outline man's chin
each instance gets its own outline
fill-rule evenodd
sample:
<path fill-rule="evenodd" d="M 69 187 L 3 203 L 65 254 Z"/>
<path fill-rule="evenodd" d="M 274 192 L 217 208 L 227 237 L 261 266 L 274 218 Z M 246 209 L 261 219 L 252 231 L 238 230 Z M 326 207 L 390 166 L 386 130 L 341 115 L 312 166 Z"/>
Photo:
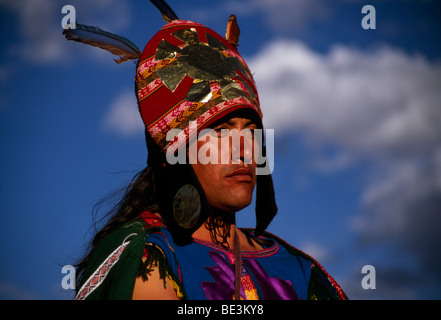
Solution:
<path fill-rule="evenodd" d="M 236 212 L 240 211 L 244 209 L 250 205 L 252 201 L 252 198 L 248 198 L 250 199 L 246 199 L 239 201 L 232 202 L 229 207 L 232 212 Z"/>

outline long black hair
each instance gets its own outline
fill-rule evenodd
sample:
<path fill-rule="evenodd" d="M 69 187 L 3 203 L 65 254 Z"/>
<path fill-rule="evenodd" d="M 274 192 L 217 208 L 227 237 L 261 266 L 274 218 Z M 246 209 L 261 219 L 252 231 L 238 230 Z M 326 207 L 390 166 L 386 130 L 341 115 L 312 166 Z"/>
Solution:
<path fill-rule="evenodd" d="M 80 260 L 76 265 L 77 269 L 77 283 L 78 283 L 93 251 L 100 241 L 123 224 L 138 217 L 142 212 L 147 211 L 161 214 L 160 199 L 165 190 L 160 190 L 161 182 L 164 176 L 155 159 L 159 158 L 150 148 L 149 155 L 150 165 L 136 174 L 127 187 L 123 189 L 123 195 L 119 192 L 105 197 L 94 206 L 94 211 L 96 215 L 100 207 L 117 196 L 121 199 L 114 204 L 94 225 L 96 231 L 99 228 L 97 226 L 100 221 L 105 221 L 104 226 L 95 233 L 86 250 L 86 254 Z M 228 244 L 227 239 L 230 234 L 231 221 L 224 216 L 218 214 L 214 215 L 210 215 L 204 223 L 209 231 L 213 242 L 217 243 L 227 248 Z"/>
<path fill-rule="evenodd" d="M 154 170 L 149 165 L 135 175 L 127 187 L 125 188 L 124 193 L 120 200 L 107 212 L 98 221 L 107 221 L 105 225 L 94 235 L 87 249 L 85 256 L 76 264 L 77 270 L 77 278 L 80 278 L 82 272 L 87 264 L 94 249 L 101 240 L 124 223 L 138 217 L 144 211 L 159 212 L 159 206 L 157 196 L 157 190 Z M 96 215 L 99 207 L 109 200 L 115 198 L 111 195 L 104 198 L 94 206 L 94 211 Z"/>

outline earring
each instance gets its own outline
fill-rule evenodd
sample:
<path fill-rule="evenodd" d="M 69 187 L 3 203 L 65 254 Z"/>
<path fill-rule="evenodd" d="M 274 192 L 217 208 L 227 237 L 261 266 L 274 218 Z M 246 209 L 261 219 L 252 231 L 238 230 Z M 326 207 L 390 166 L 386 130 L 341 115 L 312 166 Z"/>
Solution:
<path fill-rule="evenodd" d="M 199 193 L 193 185 L 189 184 L 185 184 L 179 188 L 175 195 L 173 199 L 173 212 L 175 220 L 180 226 L 184 228 L 189 229 L 193 228 L 196 224 L 198 222 L 201 211 L 201 202 Z"/>

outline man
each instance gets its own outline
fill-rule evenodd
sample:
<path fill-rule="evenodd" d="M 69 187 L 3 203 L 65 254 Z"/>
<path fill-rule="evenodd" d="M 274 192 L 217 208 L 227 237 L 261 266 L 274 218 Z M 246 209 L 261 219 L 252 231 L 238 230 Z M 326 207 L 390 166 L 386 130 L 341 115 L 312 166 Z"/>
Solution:
<path fill-rule="evenodd" d="M 221 130 L 236 130 L 240 131 L 257 129 L 256 125 L 249 119 L 240 117 L 235 117 L 231 115 L 223 119 L 221 123 L 213 128 L 215 135 L 210 136 L 208 140 L 204 138 L 197 140 L 197 153 L 208 144 L 212 144 L 218 150 L 216 159 L 209 159 L 214 163 L 203 164 L 196 162 L 192 166 L 211 208 L 218 211 L 218 215 L 222 216 L 224 220 L 230 221 L 229 228 L 229 234 L 225 240 L 225 248 L 235 248 L 234 235 L 238 236 L 241 251 L 257 251 L 263 249 L 256 241 L 249 243 L 246 235 L 235 226 L 235 213 L 248 206 L 251 202 L 256 180 L 256 169 L 257 165 L 254 160 L 247 165 L 243 160 L 250 156 L 245 153 L 252 153 L 251 147 L 242 142 L 237 157 L 239 161 L 235 164 L 231 162 L 221 164 L 221 154 L 228 153 L 230 159 L 232 159 L 233 148 L 222 149 L 223 144 L 220 140 L 226 136 L 221 136 Z M 136 280 L 133 298 L 140 299 L 177 298 L 176 293 L 168 282 L 165 287 L 158 271 L 155 267 L 147 282 L 140 277 Z M 201 240 L 208 243 L 213 241 L 210 231 L 204 223 L 192 235 L 195 240 Z"/>
<path fill-rule="evenodd" d="M 190 21 L 174 20 L 163 27 L 148 43 L 139 58 L 135 81 L 140 113 L 145 125 L 148 154 L 148 166 L 133 181 L 108 223 L 95 237 L 90 251 L 79 267 L 80 274 L 76 299 L 346 299 L 345 295 L 339 286 L 316 261 L 265 230 L 277 212 L 271 176 L 268 170 L 258 170 L 267 167 L 265 146 L 255 132 L 264 130 L 257 90 L 251 73 L 235 46 L 207 27 Z M 236 229 L 235 214 L 250 204 L 256 186 L 256 229 Z M 236 133 L 240 139 L 233 139 Z"/>

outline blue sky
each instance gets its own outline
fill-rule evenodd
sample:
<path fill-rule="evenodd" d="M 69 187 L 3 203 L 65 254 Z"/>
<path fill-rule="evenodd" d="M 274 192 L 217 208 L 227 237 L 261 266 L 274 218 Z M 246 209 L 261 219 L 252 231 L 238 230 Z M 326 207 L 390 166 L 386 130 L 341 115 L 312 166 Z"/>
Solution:
<path fill-rule="evenodd" d="M 441 226 L 441 127 L 441 83 L 440 1 L 273 0 L 219 1 L 168 1 L 180 18 L 200 22 L 223 34 L 229 15 L 235 12 L 242 32 L 239 49 L 255 75 L 264 114 L 264 124 L 275 131 L 274 178 L 279 211 L 269 230 L 318 259 L 352 299 L 441 299 L 441 247 L 439 237 Z M 148 40 L 165 23 L 150 1 L 99 0 L 95 1 L 0 0 L 0 258 L 0 299 L 71 299 L 73 292 L 61 288 L 62 266 L 74 263 L 83 252 L 93 220 L 93 206 L 104 196 L 126 185 L 135 173 L 144 168 L 147 154 L 141 121 L 137 111 L 133 85 L 135 66 L 131 61 L 117 66 L 109 52 L 65 40 L 61 33 L 62 6 L 75 5 L 78 22 L 98 27 L 128 37 L 142 50 Z M 362 7 L 368 3 L 376 8 L 376 29 L 366 30 L 361 27 Z M 363 265 L 374 265 L 376 272 L 376 289 L 364 290 L 361 285 Z M 239 213 L 239 226 L 254 226 L 253 205 Z"/>

